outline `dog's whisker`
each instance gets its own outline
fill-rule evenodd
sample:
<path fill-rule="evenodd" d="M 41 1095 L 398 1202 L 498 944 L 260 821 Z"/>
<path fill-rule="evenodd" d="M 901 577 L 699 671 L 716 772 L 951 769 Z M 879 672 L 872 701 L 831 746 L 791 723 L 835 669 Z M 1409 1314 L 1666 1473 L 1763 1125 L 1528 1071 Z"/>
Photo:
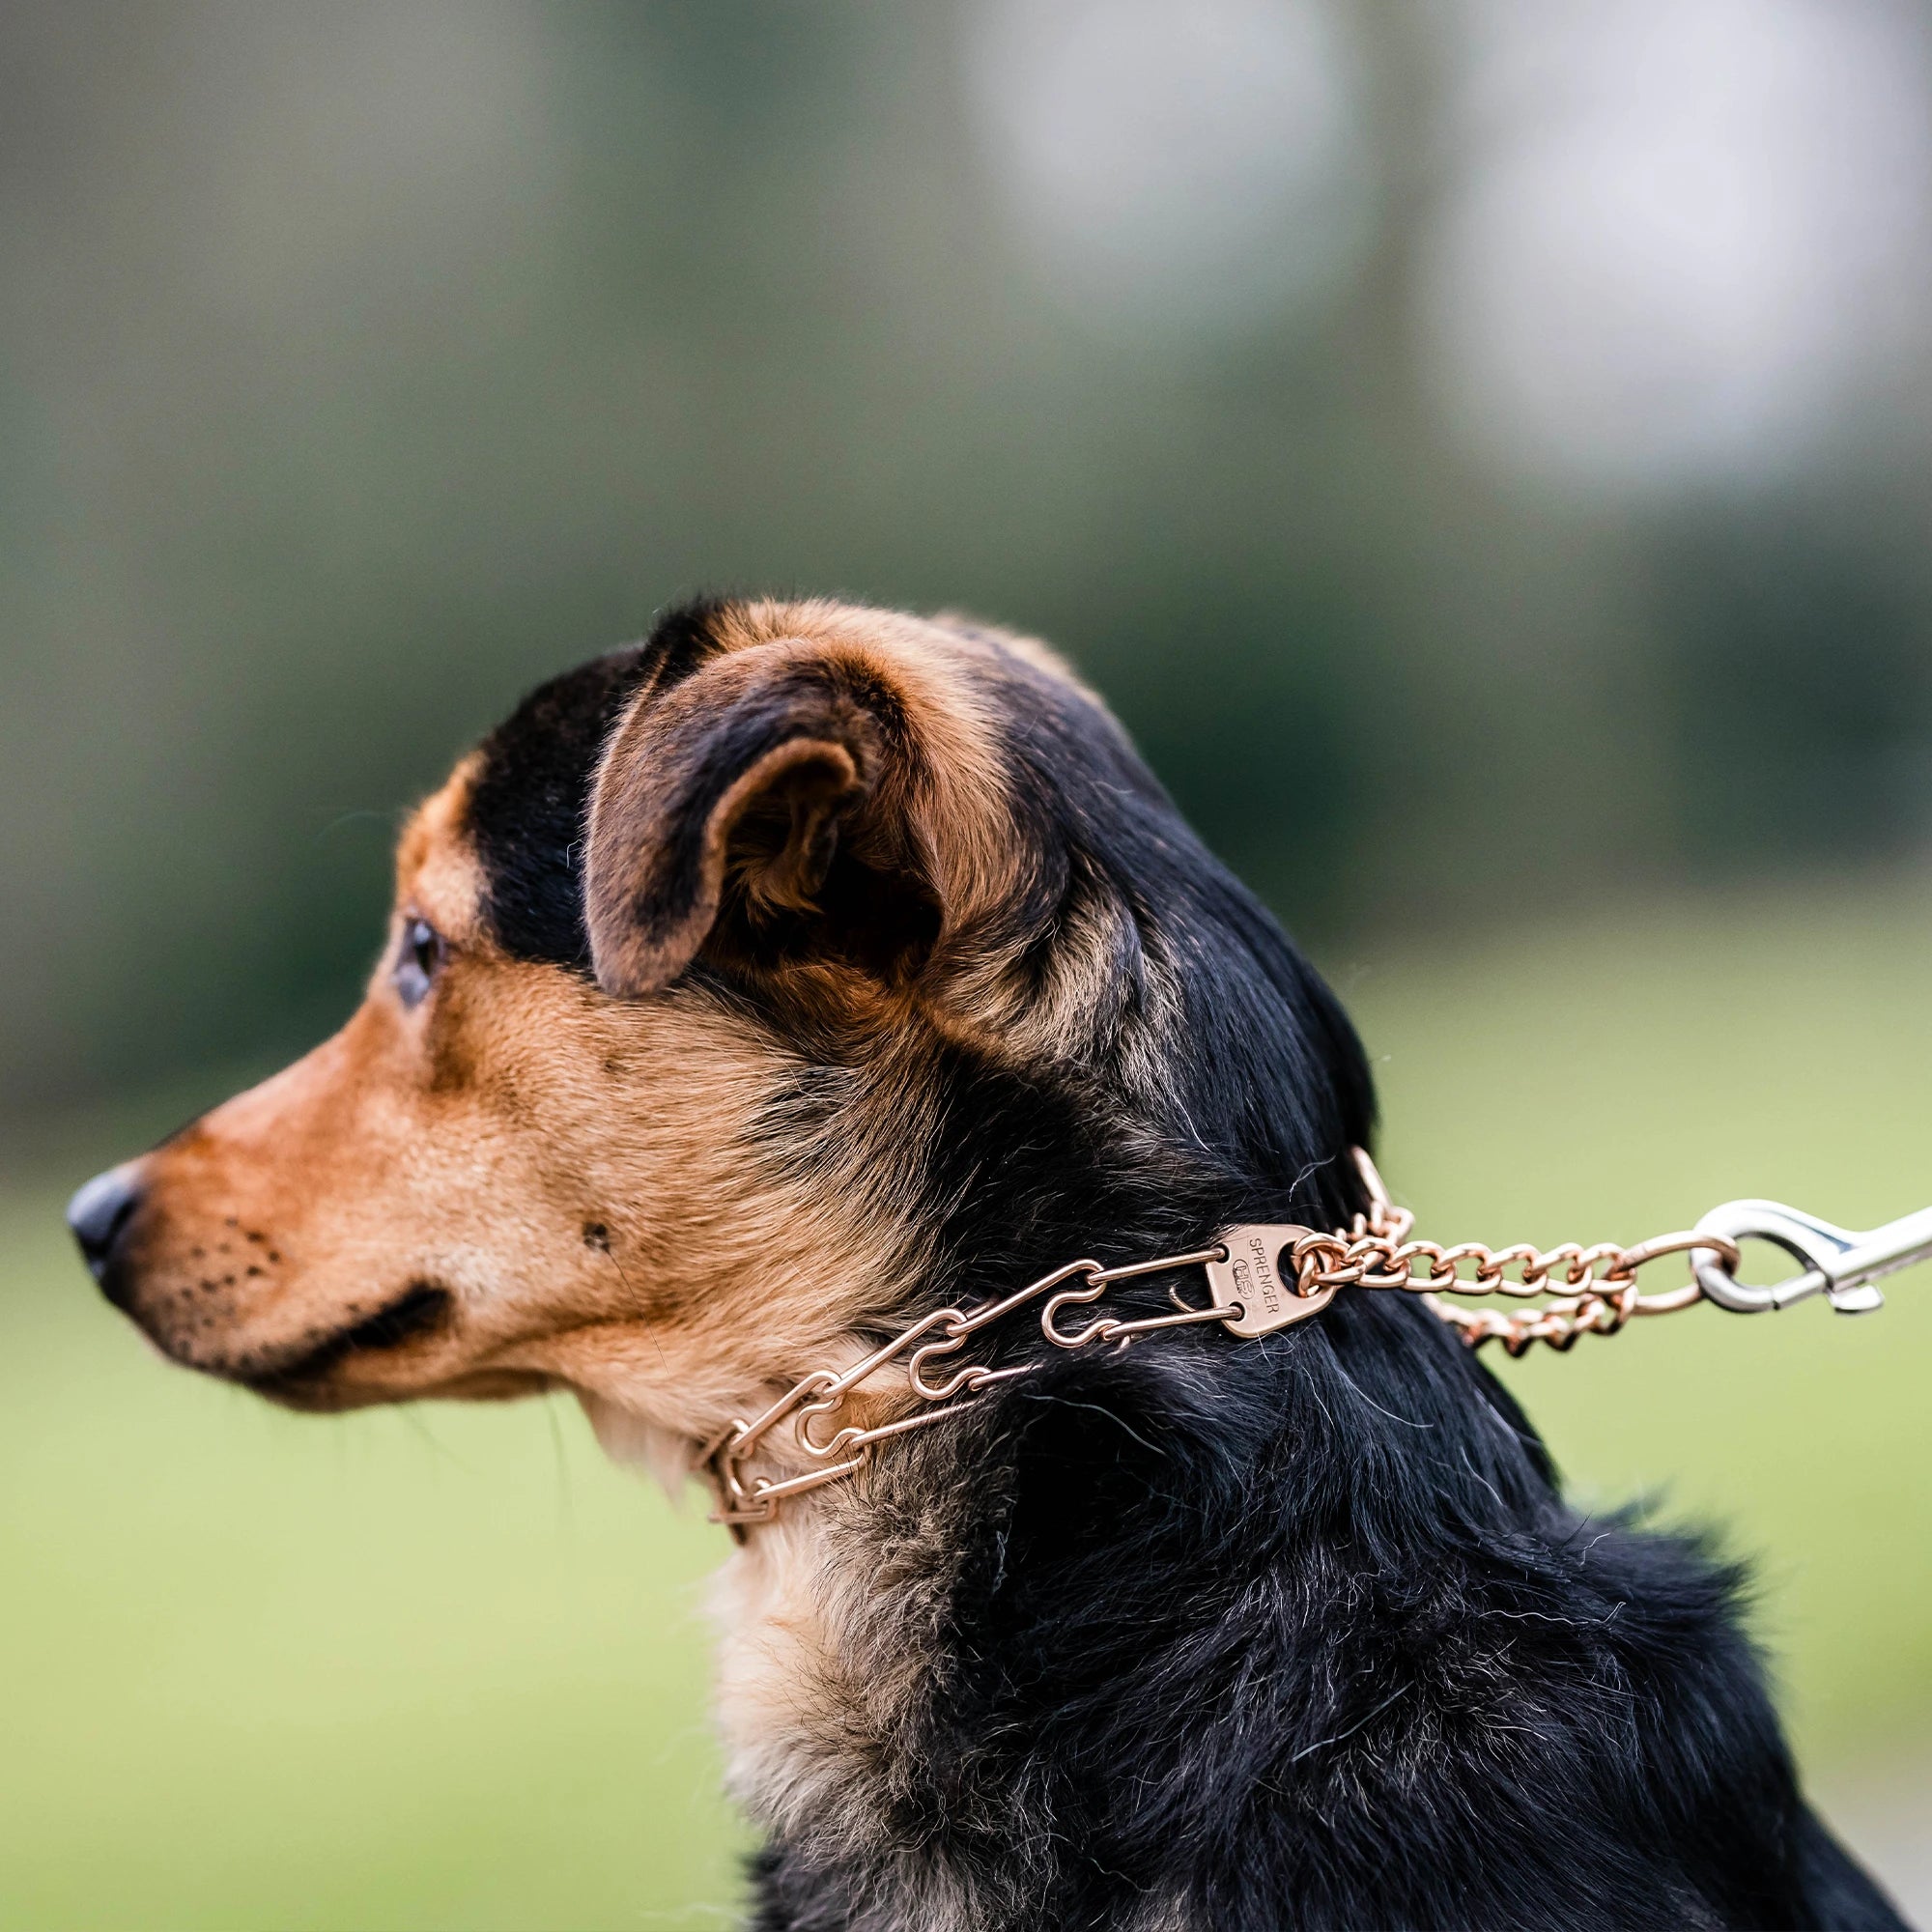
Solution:
<path fill-rule="evenodd" d="M 559 1520 L 567 1532 L 574 1530 L 574 1502 L 571 1488 L 569 1463 L 556 1402 L 554 1398 L 546 1398 L 543 1404 L 552 1444 L 554 1469 L 556 1479 Z"/>
<path fill-rule="evenodd" d="M 634 1303 L 641 1310 L 642 1304 L 637 1301 L 637 1293 L 621 1262 L 616 1255 L 613 1242 L 608 1239 L 598 1244 L 596 1250 L 610 1260 Z M 647 1320 L 642 1324 L 657 1355 L 668 1376 L 672 1372 L 657 1334 L 657 1324 Z"/>

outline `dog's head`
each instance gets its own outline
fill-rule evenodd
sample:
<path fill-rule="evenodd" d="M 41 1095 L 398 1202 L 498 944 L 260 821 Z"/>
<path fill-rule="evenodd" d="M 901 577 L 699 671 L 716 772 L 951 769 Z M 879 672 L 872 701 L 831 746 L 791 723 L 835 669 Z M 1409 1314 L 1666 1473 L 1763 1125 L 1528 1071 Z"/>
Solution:
<path fill-rule="evenodd" d="M 1138 1176 L 1167 1174 L 1182 1218 L 1203 1191 L 1293 1187 L 1296 1167 L 1337 1152 L 1366 1130 L 1367 1084 L 1348 1027 L 1265 919 L 1198 847 L 1099 704 L 1038 646 L 968 626 L 824 604 L 736 603 L 681 611 L 645 644 L 599 659 L 539 690 L 418 810 L 400 841 L 390 935 L 362 1005 L 341 1033 L 288 1069 L 80 1191 L 69 1214 L 100 1285 L 170 1356 L 301 1407 L 326 1409 L 427 1395 L 493 1397 L 564 1386 L 673 1438 L 707 1435 L 762 1382 L 785 1380 L 958 1264 L 1062 1259 L 1032 1247 Z M 1256 1083 L 1276 1090 L 1277 1112 L 1253 1119 Z"/>

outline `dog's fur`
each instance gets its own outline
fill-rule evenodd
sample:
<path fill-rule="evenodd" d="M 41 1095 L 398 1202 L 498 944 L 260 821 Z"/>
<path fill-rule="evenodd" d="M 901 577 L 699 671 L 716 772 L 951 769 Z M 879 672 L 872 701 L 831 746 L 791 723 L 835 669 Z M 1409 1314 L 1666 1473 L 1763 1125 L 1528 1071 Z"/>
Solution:
<path fill-rule="evenodd" d="M 127 1174 L 140 1200 L 103 1265 L 103 1286 L 172 1356 L 302 1407 L 570 1388 L 611 1446 L 681 1473 L 696 1445 L 810 1369 L 844 1360 L 933 1307 L 972 1305 L 1076 1255 L 1116 1263 L 1190 1248 L 1241 1219 L 1333 1225 L 1359 1206 L 1346 1150 L 1370 1136 L 1372 1085 L 1347 1018 L 1262 908 L 1197 842 L 1098 702 L 1039 646 L 970 625 L 818 603 L 700 604 L 534 694 L 418 812 L 400 844 L 394 945 L 349 1026 L 298 1065 L 196 1122 Z M 806 1928 L 1880 1927 L 1900 1922 L 1805 1806 L 1739 1615 L 1739 1577 L 1690 1541 L 1572 1512 L 1518 1406 L 1430 1314 L 1407 1297 L 1343 1293 L 1321 1317 L 1259 1342 L 1191 1327 L 1127 1349 L 1058 1353 L 1024 1318 L 986 1334 L 987 1359 L 1041 1363 L 967 1415 L 889 1445 L 858 1479 L 794 1501 L 726 1564 L 721 1702 L 735 1791 L 769 1836 L 755 1866 L 757 1926 Z M 1292 720 L 1251 740 L 1293 781 Z M 1117 1289 L 1118 1304 L 1164 1307 L 1161 1278 Z"/>

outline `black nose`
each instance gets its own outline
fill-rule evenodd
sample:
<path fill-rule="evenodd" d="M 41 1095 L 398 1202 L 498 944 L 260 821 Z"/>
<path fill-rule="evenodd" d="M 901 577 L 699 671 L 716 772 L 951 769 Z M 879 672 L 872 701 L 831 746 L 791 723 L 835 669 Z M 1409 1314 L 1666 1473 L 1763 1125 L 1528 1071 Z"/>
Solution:
<path fill-rule="evenodd" d="M 110 1257 L 116 1241 L 140 1200 L 139 1190 L 126 1168 L 117 1168 L 99 1175 L 82 1185 L 68 1203 L 66 1218 L 91 1272 L 104 1286 Z"/>

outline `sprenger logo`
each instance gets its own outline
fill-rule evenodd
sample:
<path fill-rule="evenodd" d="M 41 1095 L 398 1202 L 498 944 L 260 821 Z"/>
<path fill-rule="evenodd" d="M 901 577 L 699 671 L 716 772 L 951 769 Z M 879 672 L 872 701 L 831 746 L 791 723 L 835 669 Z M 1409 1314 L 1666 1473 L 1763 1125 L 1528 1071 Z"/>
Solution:
<path fill-rule="evenodd" d="M 1260 1237 L 1250 1236 L 1248 1257 L 1232 1257 L 1232 1270 L 1237 1294 L 1252 1310 L 1253 1302 L 1247 1300 L 1255 1284 L 1259 1285 L 1262 1301 L 1269 1317 L 1279 1314 L 1282 1305 L 1280 1284 L 1268 1258 L 1266 1245 Z"/>
<path fill-rule="evenodd" d="M 1240 1225 L 1220 1231 L 1220 1252 L 1205 1263 L 1214 1299 L 1231 1333 L 1251 1339 L 1275 1332 L 1322 1311 L 1339 1292 L 1336 1284 L 1313 1286 L 1305 1295 L 1299 1290 L 1295 1273 L 1282 1269 L 1280 1257 L 1293 1252 L 1312 1232 L 1298 1224 Z"/>

